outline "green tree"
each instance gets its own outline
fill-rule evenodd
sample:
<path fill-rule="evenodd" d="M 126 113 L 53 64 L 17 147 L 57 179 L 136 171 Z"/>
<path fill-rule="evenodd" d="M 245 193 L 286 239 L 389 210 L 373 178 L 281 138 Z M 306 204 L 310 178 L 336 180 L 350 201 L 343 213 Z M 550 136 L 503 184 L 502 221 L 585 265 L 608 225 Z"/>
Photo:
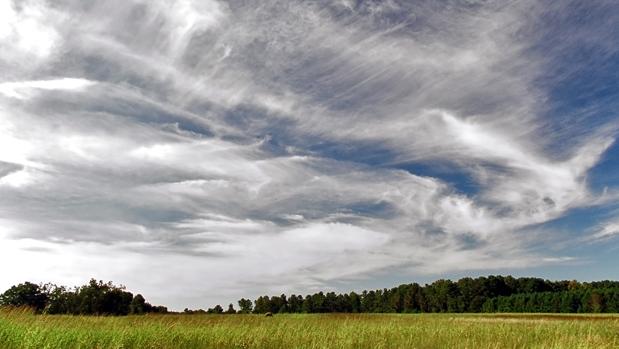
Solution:
<path fill-rule="evenodd" d="M 76 296 L 79 304 L 77 307 L 76 312 L 80 314 L 101 315 L 127 315 L 130 311 L 130 307 L 133 297 L 131 293 L 125 291 L 123 286 L 116 286 L 111 282 L 103 283 L 103 281 L 98 281 L 91 279 L 88 284 L 77 289 Z M 143 309 L 147 312 L 149 310 Z"/>
<path fill-rule="evenodd" d="M 145 299 L 141 294 L 137 294 L 132 300 L 130 304 L 130 313 L 133 314 L 144 314 L 146 306 L 145 308 L 146 303 Z"/>
<path fill-rule="evenodd" d="M 350 307 L 351 309 L 350 311 L 353 313 L 357 313 L 361 312 L 361 301 L 360 297 L 357 293 L 353 292 L 351 292 L 349 296 Z"/>
<path fill-rule="evenodd" d="M 207 310 L 208 313 L 218 314 L 222 314 L 223 313 L 223 309 L 221 305 L 217 304 L 214 308 L 210 309 Z"/>
<path fill-rule="evenodd" d="M 252 312 L 253 306 L 252 301 L 248 299 L 243 298 L 238 301 L 239 309 L 239 313 L 247 314 Z"/>
<path fill-rule="evenodd" d="M 303 297 L 292 294 L 288 300 L 288 311 L 291 313 L 297 313 L 301 312 L 302 309 Z"/>
<path fill-rule="evenodd" d="M 262 296 L 255 300 L 254 313 L 261 314 L 268 312 L 271 312 L 271 307 L 270 300 L 268 296 Z"/>
<path fill-rule="evenodd" d="M 44 291 L 44 289 L 40 286 L 30 282 L 26 282 L 17 286 L 13 286 L 3 293 L 0 297 L 0 304 L 6 306 L 15 306 L 19 307 L 24 306 L 33 308 L 35 311 L 40 312 L 45 308 L 48 300 L 48 296 Z"/>
<path fill-rule="evenodd" d="M 301 310 L 302 313 L 311 313 L 315 312 L 312 300 L 312 296 L 307 294 L 302 303 Z"/>
<path fill-rule="evenodd" d="M 69 291 L 63 286 L 57 286 L 52 284 L 48 284 L 44 286 L 44 292 L 48 295 L 48 299 L 47 304 L 45 308 L 44 313 L 49 314 L 70 314 L 74 313 L 77 303 L 77 298 L 75 292 Z"/>
<path fill-rule="evenodd" d="M 600 313 L 604 311 L 604 299 L 600 293 L 596 291 L 592 291 L 589 301 L 589 307 L 591 312 L 596 313 Z"/>

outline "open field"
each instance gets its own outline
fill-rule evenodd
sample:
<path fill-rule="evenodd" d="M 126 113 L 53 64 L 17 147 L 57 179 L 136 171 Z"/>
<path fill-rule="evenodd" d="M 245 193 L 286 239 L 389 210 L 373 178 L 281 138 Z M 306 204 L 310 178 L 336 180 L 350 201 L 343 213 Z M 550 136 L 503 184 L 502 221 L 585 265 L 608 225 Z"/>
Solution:
<path fill-rule="evenodd" d="M 483 315 L 475 314 L 344 314 L 276 315 L 271 318 L 255 315 L 170 315 L 111 317 L 47 316 L 17 311 L 1 311 L 0 316 L 0 348 L 288 348 L 476 348 L 619 348 L 619 316 L 604 315 L 508 314 Z"/>

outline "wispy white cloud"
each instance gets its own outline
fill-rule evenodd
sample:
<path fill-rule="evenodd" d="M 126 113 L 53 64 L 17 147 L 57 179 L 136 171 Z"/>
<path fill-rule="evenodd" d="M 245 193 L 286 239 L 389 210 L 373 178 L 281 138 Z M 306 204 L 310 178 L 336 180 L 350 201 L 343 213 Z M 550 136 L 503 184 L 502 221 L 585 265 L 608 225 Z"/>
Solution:
<path fill-rule="evenodd" d="M 0 94 L 4 94 L 6 96 L 21 99 L 26 99 L 34 92 L 38 90 L 80 91 L 87 87 L 92 86 L 95 82 L 84 79 L 74 78 L 61 78 L 63 79 L 30 81 L 8 82 L 0 83 Z"/>
<path fill-rule="evenodd" d="M 587 175 L 614 141 L 613 128 L 605 125 L 581 131 L 568 144 L 543 134 L 550 124 L 544 115 L 549 93 L 537 81 L 549 62 L 530 50 L 537 37 L 530 25 L 544 6 L 530 2 L 443 5 L 430 2 L 346 2 L 140 1 L 95 3 L 26 1 L 2 4 L 0 69 L 6 73 L 0 85 L 0 207 L 4 217 L 1 259 L 45 261 L 45 271 L 26 263 L 0 280 L 0 287 L 28 278 L 74 284 L 92 276 L 121 282 L 153 299 L 177 307 L 196 306 L 264 292 L 303 291 L 333 285 L 333 281 L 363 279 L 392 268 L 413 273 L 440 273 L 463 270 L 524 267 L 565 261 L 566 256 L 541 253 L 531 246 L 549 241 L 530 228 L 565 215 L 570 209 L 612 201 L 612 195 L 601 196 L 589 189 Z M 446 167 L 479 189 L 470 193 L 440 177 L 415 172 L 416 164 Z"/>
<path fill-rule="evenodd" d="M 591 234 L 585 237 L 585 240 L 589 242 L 596 242 L 608 240 L 614 238 L 619 235 L 619 218 L 613 217 L 602 222 L 591 229 Z"/>

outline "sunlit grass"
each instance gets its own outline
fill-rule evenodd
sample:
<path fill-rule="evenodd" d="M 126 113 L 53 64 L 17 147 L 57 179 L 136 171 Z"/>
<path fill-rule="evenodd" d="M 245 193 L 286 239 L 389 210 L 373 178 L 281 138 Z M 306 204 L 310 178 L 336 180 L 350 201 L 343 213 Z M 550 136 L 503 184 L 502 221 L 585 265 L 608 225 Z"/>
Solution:
<path fill-rule="evenodd" d="M 0 311 L 0 348 L 288 348 L 500 348 L 619 348 L 619 316 L 594 316 L 514 314 L 485 315 L 475 314 L 307 314 L 276 315 L 270 318 L 258 315 L 168 315 L 115 317 L 57 316 L 34 315 L 26 311 Z"/>

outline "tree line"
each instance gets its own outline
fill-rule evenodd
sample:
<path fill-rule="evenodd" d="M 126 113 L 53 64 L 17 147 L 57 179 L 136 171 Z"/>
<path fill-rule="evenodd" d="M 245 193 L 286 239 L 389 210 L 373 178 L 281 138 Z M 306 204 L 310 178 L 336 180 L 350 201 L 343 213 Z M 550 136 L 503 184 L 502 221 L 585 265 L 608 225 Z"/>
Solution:
<path fill-rule="evenodd" d="M 348 293 L 320 292 L 304 296 L 300 295 L 261 296 L 254 300 L 243 298 L 238 301 L 238 312 L 231 303 L 225 310 L 220 304 L 205 310 L 183 310 L 185 314 L 286 313 L 425 313 L 452 312 L 456 313 L 501 312 L 598 313 L 619 312 L 619 281 L 584 282 L 572 281 L 551 281 L 538 278 L 515 278 L 511 276 L 490 276 L 486 277 L 465 278 L 455 281 L 443 279 L 422 286 L 416 283 L 399 285 L 398 287 Z M 152 306 L 141 294 L 134 295 L 123 287 L 92 279 L 85 285 L 71 289 L 51 284 L 38 285 L 28 282 L 14 286 L 0 295 L 0 306 L 27 306 L 39 313 L 53 314 L 98 315 L 120 315 L 154 313 L 169 313 L 165 306 Z"/>
<path fill-rule="evenodd" d="M 608 288 L 596 289 L 583 288 L 567 291 L 518 294 L 507 296 L 502 296 L 490 299 L 485 302 L 482 308 L 484 312 L 513 312 L 542 313 L 619 313 L 619 288 Z"/>
<path fill-rule="evenodd" d="M 120 315 L 154 313 L 168 313 L 166 306 L 154 306 L 147 302 L 141 294 L 134 295 L 126 290 L 124 286 L 117 286 L 110 282 L 106 283 L 92 279 L 87 284 L 70 289 L 66 287 L 52 284 L 36 284 L 29 282 L 13 286 L 0 295 L 0 306 L 30 307 L 38 313 L 53 314 L 96 315 Z"/>
<path fill-rule="evenodd" d="M 262 296 L 252 301 L 244 298 L 238 301 L 239 313 L 328 313 L 332 312 L 345 313 L 428 313 L 451 312 L 457 313 L 500 312 L 619 312 L 619 281 L 584 282 L 573 281 L 551 281 L 538 278 L 515 278 L 511 276 L 491 276 L 485 277 L 465 278 L 455 281 L 442 279 L 423 286 L 416 283 L 400 285 L 394 288 L 336 294 L 335 292 L 320 292 L 304 296 L 298 295 Z M 230 304 L 228 312 L 224 312 L 221 306 L 209 309 L 206 313 L 232 313 Z"/>

